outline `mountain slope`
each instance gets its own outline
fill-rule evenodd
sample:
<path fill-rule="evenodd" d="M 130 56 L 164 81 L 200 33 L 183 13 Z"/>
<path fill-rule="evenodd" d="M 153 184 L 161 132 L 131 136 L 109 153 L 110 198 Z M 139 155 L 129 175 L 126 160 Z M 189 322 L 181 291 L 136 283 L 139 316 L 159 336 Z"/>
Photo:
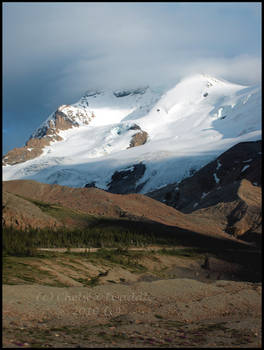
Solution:
<path fill-rule="evenodd" d="M 35 205 L 31 202 L 25 199 L 11 193 L 3 191 L 2 198 L 2 224 L 5 226 L 11 226 L 19 228 L 24 229 L 29 226 L 36 228 L 51 227 L 55 228 L 63 225 L 59 221 L 43 212 L 39 207 Z"/>
<path fill-rule="evenodd" d="M 86 93 L 79 102 L 71 106 L 62 106 L 46 120 L 22 149 L 10 151 L 4 157 L 3 180 L 22 179 L 31 179 L 52 184 L 59 184 L 74 187 L 94 186 L 114 192 L 125 193 L 137 192 L 146 193 L 168 184 L 180 181 L 207 164 L 233 145 L 245 141 L 254 141 L 261 138 L 261 100 L 259 87 L 245 87 L 208 76 L 200 74 L 185 78 L 169 91 L 157 91 L 147 88 L 113 91 L 91 91 Z M 142 164 L 142 171 L 135 177 L 133 173 L 137 164 Z M 22 156 L 15 154 L 21 152 Z M 31 159 L 27 160 L 28 154 Z"/>
<path fill-rule="evenodd" d="M 224 231 L 235 236 L 242 236 L 243 239 L 252 240 L 260 240 L 262 217 L 261 184 L 262 183 L 261 170 L 262 160 L 261 141 L 254 142 L 245 142 L 237 144 L 222 154 L 215 160 L 211 162 L 191 176 L 178 183 L 171 184 L 153 192 L 147 193 L 150 197 L 163 202 L 185 213 L 191 213 L 200 217 L 207 217 L 214 218 L 215 223 Z"/>
<path fill-rule="evenodd" d="M 94 188 L 72 188 L 64 186 L 45 184 L 30 180 L 15 180 L 3 182 L 3 190 L 10 194 L 22 197 L 25 200 L 41 201 L 49 205 L 58 205 L 62 207 L 70 209 L 81 215 L 81 213 L 100 217 L 119 219 L 127 219 L 142 222 L 152 222 L 176 228 L 185 235 L 189 232 L 194 232 L 208 236 L 226 239 L 233 239 L 227 234 L 214 222 L 213 218 L 208 217 L 202 218 L 194 216 L 191 214 L 184 214 L 173 208 L 141 194 L 118 195 Z M 4 219 L 7 212 L 4 212 Z M 16 202 L 13 202 L 14 207 Z"/>

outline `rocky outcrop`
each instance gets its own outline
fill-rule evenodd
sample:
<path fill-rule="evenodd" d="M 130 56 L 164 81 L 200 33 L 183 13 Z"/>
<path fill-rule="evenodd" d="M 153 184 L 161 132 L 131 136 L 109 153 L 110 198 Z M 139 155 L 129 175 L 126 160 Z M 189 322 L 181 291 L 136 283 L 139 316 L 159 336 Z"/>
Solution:
<path fill-rule="evenodd" d="M 31 149 L 25 146 L 20 148 L 15 148 L 7 153 L 3 158 L 2 160 L 2 164 L 5 165 L 13 165 L 19 163 L 24 162 L 31 159 L 35 158 L 42 154 L 42 149 L 40 148 Z"/>
<path fill-rule="evenodd" d="M 73 127 L 77 127 L 78 123 L 75 122 L 68 118 L 68 116 L 59 109 L 55 113 L 54 118 L 48 122 L 48 126 L 44 126 L 38 130 L 35 137 L 30 138 L 26 143 L 26 145 L 20 148 L 15 148 L 7 153 L 2 160 L 3 165 L 13 165 L 19 163 L 24 162 L 28 160 L 33 159 L 41 155 L 44 147 L 50 145 L 51 142 L 56 141 L 61 141 L 62 137 L 57 134 L 61 130 L 66 130 Z"/>
<path fill-rule="evenodd" d="M 220 195 L 223 191 L 227 193 L 222 199 L 224 202 L 231 198 L 231 191 L 224 191 L 227 186 L 234 186 L 238 188 L 239 184 L 242 179 L 247 179 L 255 186 L 261 186 L 262 181 L 261 176 L 261 141 L 243 142 L 236 145 L 225 152 L 216 159 L 205 166 L 191 176 L 183 180 L 179 183 L 174 183 L 166 186 L 160 189 L 146 194 L 150 197 L 163 202 L 180 210 L 187 213 L 192 212 L 201 208 L 207 207 L 219 203 Z"/>
<path fill-rule="evenodd" d="M 96 188 L 96 183 L 97 182 L 93 181 L 89 183 L 88 183 L 83 187 L 87 188 Z"/>
<path fill-rule="evenodd" d="M 234 236 L 250 241 L 260 242 L 262 216 L 261 211 L 262 206 L 261 199 L 261 141 L 254 142 L 245 142 L 237 144 L 225 152 L 212 162 L 179 183 L 171 184 L 160 189 L 147 194 L 149 196 L 175 208 L 185 213 L 194 213 L 199 217 L 210 217 L 217 221 L 224 231 Z"/>
<path fill-rule="evenodd" d="M 112 176 L 111 181 L 108 185 L 108 191 L 113 193 L 122 194 L 135 193 L 140 192 L 141 188 L 146 184 L 144 183 L 137 185 L 137 183 L 143 176 L 145 172 L 146 168 L 146 167 L 143 163 L 139 163 L 131 166 L 124 170 L 118 171 L 115 172 Z"/>
<path fill-rule="evenodd" d="M 262 205 L 261 191 L 259 187 L 253 186 L 250 182 L 246 180 L 242 180 L 239 187 L 237 192 L 239 199 L 237 202 L 237 204 L 227 217 L 228 223 L 226 227 L 225 231 L 237 237 L 242 236 L 246 233 L 247 240 L 253 240 L 249 233 L 255 234 L 255 238 L 257 238 L 256 235 L 260 236 L 262 231 L 262 220 L 261 203 Z"/>
<path fill-rule="evenodd" d="M 138 132 L 133 135 L 131 139 L 130 144 L 128 148 L 136 147 L 142 145 L 146 143 L 148 138 L 148 133 L 144 131 L 136 124 L 132 125 L 129 130 L 138 130 Z"/>
<path fill-rule="evenodd" d="M 55 140 L 59 141 L 63 139 L 58 135 L 54 135 L 53 137 L 47 136 L 44 137 L 39 139 L 37 138 L 32 138 L 27 141 L 26 145 L 20 148 L 15 148 L 7 153 L 3 158 L 3 165 L 8 165 L 6 164 L 13 165 L 19 163 L 24 162 L 28 160 L 33 159 L 41 155 L 44 147 L 49 145 L 51 141 L 55 141 Z"/>
<path fill-rule="evenodd" d="M 131 95 L 143 95 L 146 91 L 148 88 L 149 87 L 145 87 L 141 88 L 132 89 L 126 90 L 128 89 L 122 90 L 117 90 L 113 92 L 114 95 L 119 98 L 121 97 L 125 97 Z"/>
<path fill-rule="evenodd" d="M 143 131 L 141 131 L 133 135 L 128 148 L 136 147 L 145 144 L 147 141 L 148 136 L 147 132 Z"/>

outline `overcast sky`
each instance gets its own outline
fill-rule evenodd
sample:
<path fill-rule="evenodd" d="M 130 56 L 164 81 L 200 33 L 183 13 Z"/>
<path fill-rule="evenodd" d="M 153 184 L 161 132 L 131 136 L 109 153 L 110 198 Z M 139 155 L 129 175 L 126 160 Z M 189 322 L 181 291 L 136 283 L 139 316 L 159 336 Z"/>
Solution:
<path fill-rule="evenodd" d="M 2 3 L 3 9 L 3 150 L 4 154 L 13 147 L 22 147 L 32 132 L 61 104 L 75 103 L 88 88 L 114 88 L 135 87 L 147 84 L 153 86 L 174 85 L 185 75 L 195 73 L 206 73 L 235 82 L 246 84 L 255 84 L 260 82 L 261 76 L 261 2 L 183 3 L 178 2 L 122 3 L 78 2 L 8 3 Z"/>

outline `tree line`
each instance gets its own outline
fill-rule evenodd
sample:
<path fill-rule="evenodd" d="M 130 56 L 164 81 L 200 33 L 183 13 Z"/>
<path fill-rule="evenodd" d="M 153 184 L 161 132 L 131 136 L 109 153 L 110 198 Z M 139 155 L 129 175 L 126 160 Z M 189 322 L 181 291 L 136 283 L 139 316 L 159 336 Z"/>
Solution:
<path fill-rule="evenodd" d="M 2 241 L 3 245 L 3 252 L 5 255 L 28 256 L 32 256 L 36 254 L 37 248 L 87 248 L 128 247 L 133 246 L 137 247 L 155 244 L 167 244 L 174 243 L 173 237 L 152 224 L 142 223 L 130 221 L 120 221 L 114 222 L 99 221 L 95 225 L 82 229 L 77 228 L 71 229 L 64 227 L 58 228 L 55 230 L 51 228 L 44 228 L 40 229 L 34 228 L 20 229 L 10 226 L 3 226 L 3 237 Z"/>

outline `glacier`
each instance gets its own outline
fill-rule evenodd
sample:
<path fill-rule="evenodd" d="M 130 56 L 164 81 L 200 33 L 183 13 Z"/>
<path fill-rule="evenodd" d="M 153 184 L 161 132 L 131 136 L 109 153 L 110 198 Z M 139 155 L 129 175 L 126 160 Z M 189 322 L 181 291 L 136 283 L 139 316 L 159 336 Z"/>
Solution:
<path fill-rule="evenodd" d="M 232 146 L 243 141 L 253 141 L 261 139 L 261 86 L 244 86 L 203 74 L 196 74 L 185 78 L 168 90 L 154 89 L 148 86 L 131 89 L 109 90 L 88 90 L 77 103 L 58 107 L 77 127 L 59 131 L 62 140 L 53 142 L 44 148 L 42 154 L 38 157 L 19 164 L 3 166 L 3 180 L 30 179 L 51 184 L 58 184 L 73 187 L 81 187 L 94 182 L 97 187 L 107 190 L 114 172 L 131 168 L 134 164 L 143 163 L 147 169 L 137 185 L 144 184 L 139 192 L 146 193 L 171 183 L 179 182 L 211 161 Z M 128 148 L 131 138 L 135 132 L 132 127 L 136 124 L 149 135 L 147 142 L 140 146 Z M 42 125 L 31 136 L 40 137 L 54 117 L 53 112 Z"/>

